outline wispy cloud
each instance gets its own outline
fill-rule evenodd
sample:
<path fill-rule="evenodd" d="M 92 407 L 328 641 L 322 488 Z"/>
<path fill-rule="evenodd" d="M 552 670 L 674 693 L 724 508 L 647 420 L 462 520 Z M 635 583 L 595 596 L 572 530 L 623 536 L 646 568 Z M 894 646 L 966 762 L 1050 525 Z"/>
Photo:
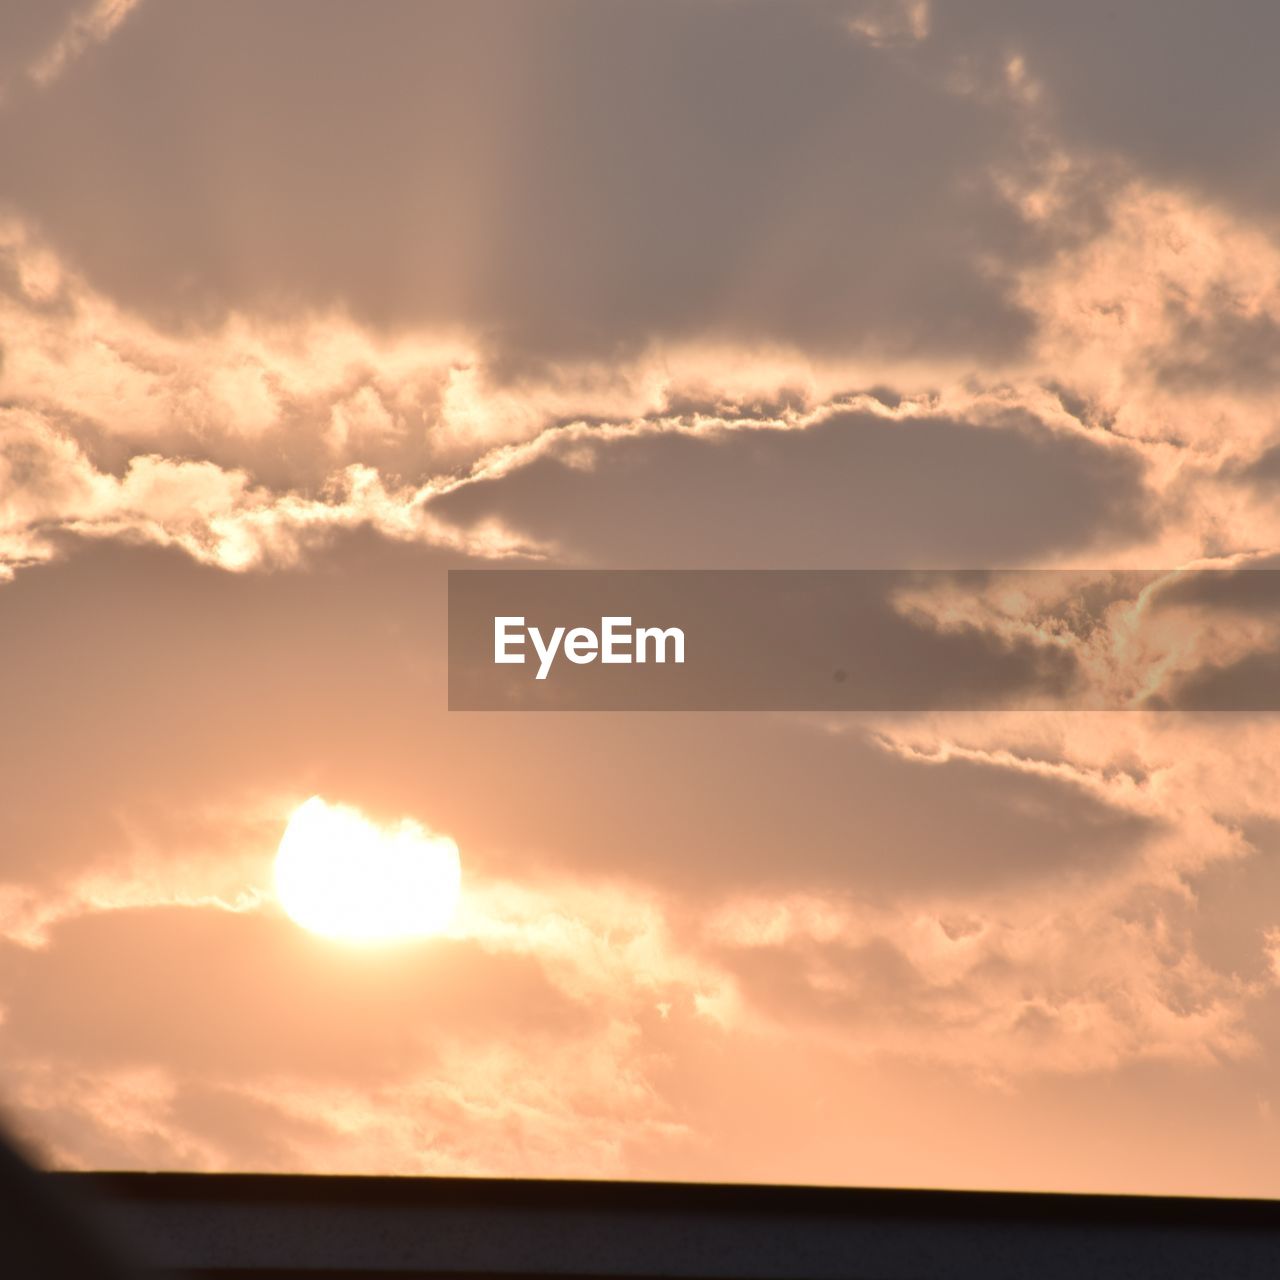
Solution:
<path fill-rule="evenodd" d="M 94 0 L 79 10 L 71 16 L 54 41 L 28 68 L 28 75 L 38 86 L 47 87 L 62 75 L 70 65 L 94 45 L 104 43 L 141 4 L 143 0 Z"/>

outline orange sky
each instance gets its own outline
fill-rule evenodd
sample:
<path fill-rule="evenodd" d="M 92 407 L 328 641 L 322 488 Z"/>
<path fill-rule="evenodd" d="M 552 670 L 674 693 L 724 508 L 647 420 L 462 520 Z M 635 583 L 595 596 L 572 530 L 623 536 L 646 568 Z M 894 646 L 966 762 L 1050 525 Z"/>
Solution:
<path fill-rule="evenodd" d="M 971 3 L 539 0 L 375 4 L 21 0 L 0 23 L 0 1114 L 48 1160 L 72 1167 L 507 1174 L 1275 1195 L 1280 1030 L 1280 720 L 1265 714 L 1038 712 L 898 716 L 465 714 L 445 710 L 445 571 L 456 567 L 1143 568 L 1272 566 L 1280 547 L 1280 241 L 1274 164 L 1276 7 L 976 0 Z M 310 796 L 457 841 L 463 898 L 443 935 L 370 949 L 301 930 L 277 902 L 272 861 L 290 815 Z M 1157 656 L 1158 679 L 1275 641 L 1272 617 L 1234 618 L 1205 651 Z M 1119 618 L 1104 640 L 1070 639 L 1090 663 L 1152 662 Z M 994 607 L 967 621 L 997 631 L 1023 624 Z"/>

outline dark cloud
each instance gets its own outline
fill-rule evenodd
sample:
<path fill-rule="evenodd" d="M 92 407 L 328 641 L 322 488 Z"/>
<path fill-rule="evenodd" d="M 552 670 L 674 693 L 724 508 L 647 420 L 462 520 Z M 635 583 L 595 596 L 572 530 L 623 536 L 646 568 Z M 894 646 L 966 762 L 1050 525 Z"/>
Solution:
<path fill-rule="evenodd" d="M 1000 59 L 1021 53 L 1031 76 L 1045 87 L 1045 108 L 1064 141 L 1122 154 L 1138 171 L 1154 181 L 1197 188 L 1202 194 L 1272 218 L 1280 213 L 1280 172 L 1272 161 L 1280 134 L 1280 97 L 1272 54 L 1280 40 L 1280 10 L 1268 0 L 1242 0 L 1226 5 L 1207 0 L 1087 0 L 1066 5 L 1051 0 L 980 0 L 962 5 L 933 4 L 930 52 L 943 63 L 962 55 L 993 75 Z"/>
<path fill-rule="evenodd" d="M 1161 613 L 1179 609 L 1205 609 L 1227 614 L 1236 613 L 1266 616 L 1280 611 L 1280 555 L 1254 557 L 1243 567 L 1180 571 L 1164 580 L 1151 595 L 1150 608 Z"/>
<path fill-rule="evenodd" d="M 1280 710 L 1280 653 L 1273 648 L 1224 663 L 1208 661 L 1189 674 L 1176 680 L 1166 692 L 1151 704 L 1158 709 L 1167 707 L 1191 711 L 1261 712 Z"/>
<path fill-rule="evenodd" d="M 1112 546 L 1150 531 L 1155 519 L 1143 490 L 1143 466 L 1137 456 L 1050 431 L 1032 418 L 1014 414 L 1003 425 L 978 427 L 951 418 L 887 421 L 869 413 L 835 413 L 803 431 L 766 428 L 697 436 L 663 431 L 600 442 L 571 437 L 501 478 L 466 484 L 434 502 L 433 511 L 464 526 L 494 518 L 534 539 L 560 545 L 573 562 L 609 567 L 826 568 L 891 567 L 1011 567 L 1047 554 L 1084 548 L 1109 537 Z"/>
<path fill-rule="evenodd" d="M 863 349 L 995 359 L 1019 349 L 1030 322 L 1008 291 L 1008 269 L 1044 248 L 993 186 L 990 170 L 1022 161 L 1011 120 L 847 34 L 837 6 L 743 3 L 469 0 L 427 5 L 385 1 L 356 23 L 347 5 L 318 0 L 262 5 L 223 0 L 201 5 L 147 5 L 45 93 L 17 98 L 0 119 L 0 160 L 17 207 L 110 294 L 183 326 L 218 317 L 228 305 L 287 312 L 338 304 L 383 324 L 464 326 L 487 337 L 512 377 L 530 359 L 613 356 L 655 338 L 717 337 L 790 341 L 816 353 Z"/>

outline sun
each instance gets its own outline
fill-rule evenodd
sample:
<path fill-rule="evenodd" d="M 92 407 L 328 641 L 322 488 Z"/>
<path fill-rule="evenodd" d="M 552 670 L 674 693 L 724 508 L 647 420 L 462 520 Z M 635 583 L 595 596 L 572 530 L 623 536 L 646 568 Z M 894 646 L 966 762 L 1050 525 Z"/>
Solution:
<path fill-rule="evenodd" d="M 361 942 L 393 941 L 440 934 L 450 923 L 459 902 L 461 883 L 459 852 L 453 839 L 426 831 L 420 824 L 407 818 L 389 829 L 377 826 L 352 807 L 329 804 L 315 795 L 294 810 L 279 845 L 275 863 L 275 882 L 278 899 L 290 918 L 304 928 L 330 938 Z"/>

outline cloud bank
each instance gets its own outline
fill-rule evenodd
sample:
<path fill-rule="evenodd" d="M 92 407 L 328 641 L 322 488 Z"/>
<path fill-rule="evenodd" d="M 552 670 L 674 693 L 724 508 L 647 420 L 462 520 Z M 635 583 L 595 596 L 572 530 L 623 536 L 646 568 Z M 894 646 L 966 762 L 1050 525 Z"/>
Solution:
<path fill-rule="evenodd" d="M 1271 717 L 1200 712 L 1222 689 L 1270 686 L 1275 619 L 1245 588 L 1277 551 L 1275 383 L 1280 271 L 1267 121 L 1275 115 L 1269 6 L 978 5 L 717 3 L 466 5 L 249 4 L 16 6 L 1 44 L 0 405 L 0 1038 L 6 1114 L 58 1163 L 84 1166 L 511 1173 L 1273 1194 L 1280 805 Z M 462 717 L 444 711 L 444 582 L 448 567 L 585 566 L 1073 568 L 1098 573 L 1096 618 L 1054 639 L 1089 678 L 1175 707 L 1158 714 Z M 290 811 L 312 793 L 450 834 L 462 849 L 466 908 L 446 938 L 363 959 L 297 932 L 273 901 L 270 862 Z M 939 627 L 970 625 L 1003 642 L 1033 630 L 1050 602 L 1002 590 L 913 603 Z M 1167 574 L 1126 595 L 1131 571 Z"/>

